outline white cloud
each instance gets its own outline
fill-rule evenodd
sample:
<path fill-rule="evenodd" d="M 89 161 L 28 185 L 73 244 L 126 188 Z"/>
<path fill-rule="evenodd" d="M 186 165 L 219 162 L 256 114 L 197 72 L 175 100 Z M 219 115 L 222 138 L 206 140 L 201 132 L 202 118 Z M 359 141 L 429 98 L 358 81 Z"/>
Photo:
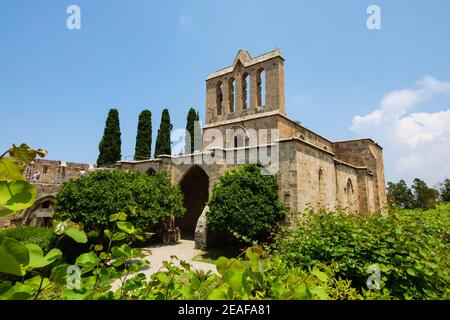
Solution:
<path fill-rule="evenodd" d="M 413 89 L 409 88 L 390 92 L 381 100 L 377 109 L 366 115 L 353 117 L 351 129 L 361 135 L 373 137 L 384 148 L 385 166 L 386 175 L 388 180 L 404 179 L 410 181 L 416 177 L 422 178 L 432 185 L 440 181 L 445 177 L 450 177 L 450 126 L 450 109 L 432 113 L 422 112 L 413 113 L 412 109 L 420 103 L 440 93 L 450 93 L 450 82 L 442 82 L 426 75 Z"/>

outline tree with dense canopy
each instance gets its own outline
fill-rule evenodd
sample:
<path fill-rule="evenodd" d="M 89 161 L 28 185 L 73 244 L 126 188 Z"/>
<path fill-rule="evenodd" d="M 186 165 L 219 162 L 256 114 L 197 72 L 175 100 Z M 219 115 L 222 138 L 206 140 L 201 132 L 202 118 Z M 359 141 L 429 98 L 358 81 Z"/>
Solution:
<path fill-rule="evenodd" d="M 255 165 L 244 165 L 227 172 L 221 177 L 219 181 L 213 188 L 212 194 L 208 204 L 210 211 L 206 216 L 208 225 L 214 233 L 225 235 L 232 235 L 236 231 L 239 235 L 254 239 L 263 239 L 267 237 L 271 227 L 274 223 L 284 217 L 286 211 L 283 205 L 278 199 L 278 186 L 275 176 L 261 174 L 261 168 Z"/>
<path fill-rule="evenodd" d="M 121 134 L 120 129 L 119 114 L 117 109 L 110 109 L 106 122 L 103 136 L 100 142 L 99 147 L 99 155 L 97 161 L 97 167 L 106 166 L 114 164 L 121 159 Z"/>
<path fill-rule="evenodd" d="M 151 155 L 152 132 L 151 113 L 149 110 L 143 110 L 139 116 L 137 132 L 135 150 L 134 160 L 141 160 L 150 159 Z"/>
<path fill-rule="evenodd" d="M 170 117 L 168 109 L 164 109 L 162 113 L 161 121 L 157 136 L 155 148 L 155 152 L 154 156 L 155 158 L 163 154 L 171 155 L 171 147 L 170 134 L 173 127 L 170 121 Z"/>

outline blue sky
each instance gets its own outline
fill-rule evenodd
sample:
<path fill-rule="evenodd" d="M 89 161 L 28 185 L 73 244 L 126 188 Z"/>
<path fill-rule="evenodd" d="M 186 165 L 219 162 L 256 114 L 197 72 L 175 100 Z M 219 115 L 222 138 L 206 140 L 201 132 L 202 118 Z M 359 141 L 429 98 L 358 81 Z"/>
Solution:
<path fill-rule="evenodd" d="M 48 149 L 50 159 L 95 163 L 108 109 L 114 107 L 119 109 L 122 135 L 122 156 L 133 156 L 138 114 L 147 107 L 153 113 L 154 142 L 162 109 L 168 107 L 175 128 L 184 127 L 189 107 L 198 108 L 203 120 L 205 104 L 205 77 L 217 69 L 230 65 L 239 49 L 246 49 L 254 56 L 279 47 L 285 59 L 286 109 L 288 116 L 332 140 L 371 136 L 384 147 L 387 180 L 420 177 L 432 184 L 450 175 L 450 85 L 450 19 L 450 2 L 445 0 L 415 1 L 350 0 L 346 1 L 212 1 L 200 0 L 180 1 L 48 0 L 34 1 L 0 1 L 0 149 L 6 149 L 13 143 L 26 142 L 32 146 Z M 81 7 L 81 30 L 66 29 L 67 7 L 73 3 Z M 367 6 L 375 4 L 381 8 L 381 30 L 367 30 Z"/>

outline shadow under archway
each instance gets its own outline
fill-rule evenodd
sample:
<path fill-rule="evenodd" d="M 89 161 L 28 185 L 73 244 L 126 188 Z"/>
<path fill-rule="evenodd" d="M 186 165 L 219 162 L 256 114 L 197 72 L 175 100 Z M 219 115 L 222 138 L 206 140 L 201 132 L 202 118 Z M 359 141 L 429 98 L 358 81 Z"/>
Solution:
<path fill-rule="evenodd" d="M 186 212 L 184 216 L 176 219 L 176 226 L 180 227 L 181 231 L 181 237 L 184 239 L 194 240 L 195 236 L 195 230 L 197 222 L 208 200 L 209 194 L 209 178 L 205 171 L 200 167 L 196 165 L 190 167 L 180 181 L 179 185 L 184 195 L 184 207 L 186 208 Z"/>

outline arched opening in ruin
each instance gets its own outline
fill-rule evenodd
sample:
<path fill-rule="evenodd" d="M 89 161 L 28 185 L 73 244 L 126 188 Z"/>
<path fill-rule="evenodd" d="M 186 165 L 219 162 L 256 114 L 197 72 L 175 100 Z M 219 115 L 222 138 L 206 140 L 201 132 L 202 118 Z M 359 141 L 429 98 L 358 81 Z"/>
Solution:
<path fill-rule="evenodd" d="M 218 81 L 216 88 L 216 111 L 218 116 L 222 115 L 223 109 L 223 86 L 222 81 Z"/>
<path fill-rule="evenodd" d="M 51 222 L 54 208 L 56 203 L 56 198 L 52 195 L 47 195 L 39 198 L 35 202 L 32 206 L 26 209 L 22 213 L 22 225 L 33 226 L 42 226 L 49 227 L 53 224 Z"/>
<path fill-rule="evenodd" d="M 181 230 L 181 237 L 184 239 L 189 239 L 193 240 L 195 236 L 195 230 L 197 222 L 208 200 L 209 194 L 209 178 L 205 171 L 200 166 L 194 165 L 188 169 L 180 181 L 179 185 L 184 195 L 184 207 L 186 208 L 186 212 L 184 216 L 176 219 L 176 224 Z"/>
<path fill-rule="evenodd" d="M 151 176 L 156 174 L 156 172 L 153 168 L 149 168 L 146 172 L 147 175 Z"/>
<path fill-rule="evenodd" d="M 227 139 L 227 147 L 230 148 L 239 148 L 244 147 L 249 145 L 249 135 L 246 128 L 241 126 L 238 126 L 233 128 L 228 132 L 229 136 Z"/>
<path fill-rule="evenodd" d="M 257 107 L 262 109 L 265 107 L 266 103 L 266 76 L 264 68 L 260 68 L 257 72 L 257 88 L 256 92 L 257 100 Z"/>
<path fill-rule="evenodd" d="M 243 110 L 247 110 L 249 108 L 250 104 L 250 96 L 249 92 L 250 88 L 250 77 L 248 73 L 244 73 L 242 77 L 242 108 Z"/>
<path fill-rule="evenodd" d="M 235 100 L 236 95 L 235 88 L 236 90 L 235 86 L 236 82 L 234 78 L 230 78 L 228 81 L 228 95 L 229 111 L 230 113 L 234 113 L 235 111 L 235 105 L 236 107 Z"/>
<path fill-rule="evenodd" d="M 354 191 L 351 179 L 350 178 L 347 180 L 347 184 L 344 190 L 345 191 L 347 206 L 347 208 L 350 213 L 353 212 L 353 197 Z"/>

